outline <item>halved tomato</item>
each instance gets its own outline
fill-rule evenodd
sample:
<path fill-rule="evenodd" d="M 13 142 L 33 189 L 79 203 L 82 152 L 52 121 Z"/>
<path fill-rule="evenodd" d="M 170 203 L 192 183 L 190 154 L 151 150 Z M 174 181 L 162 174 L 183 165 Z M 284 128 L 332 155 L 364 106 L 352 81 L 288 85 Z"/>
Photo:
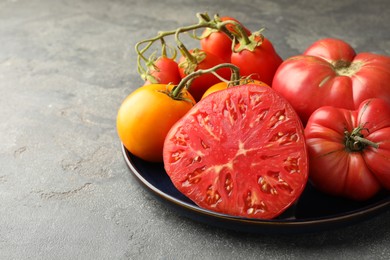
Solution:
<path fill-rule="evenodd" d="M 175 187 L 199 206 L 203 208 L 230 215 L 252 218 L 270 219 L 279 215 L 295 202 L 302 192 L 307 182 L 308 176 L 308 161 L 302 125 L 297 115 L 288 102 L 269 87 L 256 84 L 247 84 L 229 88 L 223 91 L 216 92 L 200 101 L 183 117 L 171 128 L 165 140 L 163 152 L 164 166 Z"/>

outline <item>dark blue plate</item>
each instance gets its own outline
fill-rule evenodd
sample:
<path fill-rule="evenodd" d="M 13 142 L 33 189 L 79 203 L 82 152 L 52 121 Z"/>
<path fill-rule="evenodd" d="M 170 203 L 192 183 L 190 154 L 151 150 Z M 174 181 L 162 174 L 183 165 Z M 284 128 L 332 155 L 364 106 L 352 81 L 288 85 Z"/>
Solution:
<path fill-rule="evenodd" d="M 137 180 L 158 199 L 181 214 L 189 218 L 199 222 L 214 226 L 237 231 L 253 233 L 299 233 L 316 232 L 350 225 L 365 220 L 389 209 L 390 203 L 390 193 L 384 191 L 368 201 L 362 202 L 358 202 L 331 196 L 322 193 L 313 188 L 309 183 L 297 202 L 277 218 L 270 220 L 251 219 L 227 215 L 200 208 L 176 189 L 165 171 L 162 163 L 151 163 L 143 161 L 130 153 L 122 146 L 122 151 L 126 162 L 132 173 Z"/>

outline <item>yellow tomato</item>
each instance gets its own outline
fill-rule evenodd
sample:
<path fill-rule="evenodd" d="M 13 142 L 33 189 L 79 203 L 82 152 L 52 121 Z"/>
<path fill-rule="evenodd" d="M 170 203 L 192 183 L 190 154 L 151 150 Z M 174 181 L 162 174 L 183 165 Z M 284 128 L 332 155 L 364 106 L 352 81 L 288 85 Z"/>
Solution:
<path fill-rule="evenodd" d="M 220 82 L 216 84 L 207 89 L 203 95 L 202 98 L 203 99 L 207 96 L 214 92 L 226 89 L 226 88 L 230 87 L 229 82 Z M 256 84 L 264 86 L 269 86 L 263 82 L 257 80 L 247 79 L 241 79 L 239 85 L 248 84 Z"/>
<path fill-rule="evenodd" d="M 134 155 L 144 160 L 152 162 L 162 162 L 162 154 L 164 141 L 166 136 L 172 125 L 191 109 L 195 103 L 193 97 L 184 89 L 178 98 L 174 98 L 170 96 L 171 91 L 174 86 L 165 84 L 151 84 L 145 85 L 137 89 L 128 96 L 123 102 L 118 110 L 117 119 L 117 131 L 120 139 L 126 149 Z"/>

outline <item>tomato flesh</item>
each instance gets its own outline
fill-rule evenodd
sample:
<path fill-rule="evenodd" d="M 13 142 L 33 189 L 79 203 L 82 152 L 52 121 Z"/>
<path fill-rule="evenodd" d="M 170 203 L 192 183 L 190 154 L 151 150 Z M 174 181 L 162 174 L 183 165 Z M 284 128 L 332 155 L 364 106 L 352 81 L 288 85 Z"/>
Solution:
<path fill-rule="evenodd" d="M 256 84 L 249 84 L 233 87 L 213 93 L 200 101 L 182 118 L 171 128 L 165 140 L 163 153 L 164 165 L 166 171 L 176 188 L 202 208 L 225 214 L 251 218 L 270 219 L 279 215 L 297 200 L 306 185 L 308 174 L 308 163 L 302 124 L 292 107 L 280 96 L 269 87 Z"/>

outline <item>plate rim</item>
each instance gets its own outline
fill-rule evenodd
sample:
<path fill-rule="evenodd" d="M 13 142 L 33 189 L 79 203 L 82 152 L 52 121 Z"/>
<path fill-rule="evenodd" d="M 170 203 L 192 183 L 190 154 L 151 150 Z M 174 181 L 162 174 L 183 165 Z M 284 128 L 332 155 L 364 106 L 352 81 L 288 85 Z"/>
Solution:
<path fill-rule="evenodd" d="M 311 229 L 320 231 L 324 227 L 337 226 L 336 223 L 351 223 L 360 221 L 364 218 L 368 218 L 376 215 L 383 211 L 390 209 L 390 198 L 376 202 L 369 206 L 365 206 L 358 210 L 351 210 L 344 213 L 330 215 L 326 217 L 298 219 L 258 219 L 246 218 L 224 214 L 201 208 L 199 206 L 190 204 L 162 191 L 148 181 L 143 177 L 130 158 L 130 153 L 121 142 L 122 154 L 129 169 L 133 176 L 149 191 L 159 198 L 176 206 L 181 208 L 201 215 L 205 217 L 218 219 L 218 220 L 231 222 L 258 227 L 273 227 L 277 226 L 285 228 L 299 228 L 304 227 L 309 230 Z"/>

